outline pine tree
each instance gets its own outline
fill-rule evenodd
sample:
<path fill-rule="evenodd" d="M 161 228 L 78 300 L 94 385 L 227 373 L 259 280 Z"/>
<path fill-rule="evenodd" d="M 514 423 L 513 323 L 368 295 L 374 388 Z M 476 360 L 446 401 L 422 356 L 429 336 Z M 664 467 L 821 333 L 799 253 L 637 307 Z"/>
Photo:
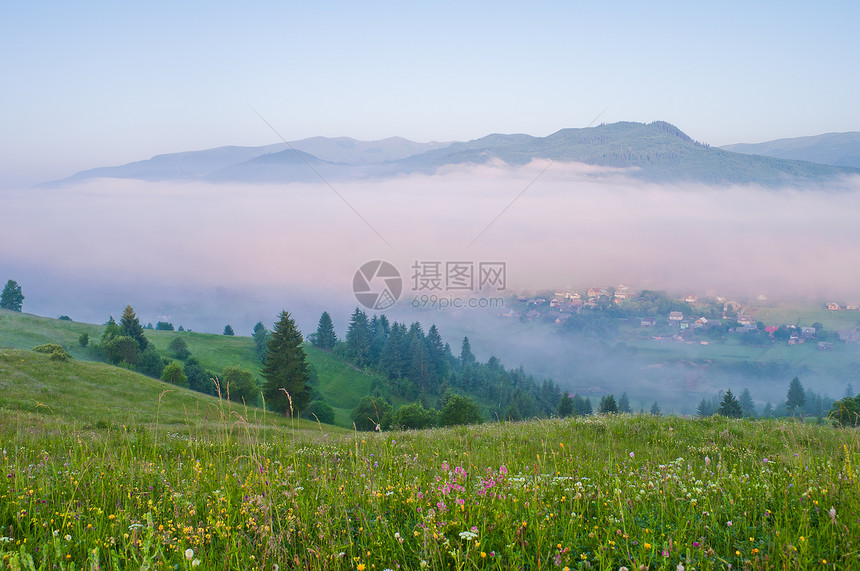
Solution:
<path fill-rule="evenodd" d="M 472 352 L 470 342 L 467 336 L 462 341 L 461 350 L 459 358 L 460 367 L 464 367 L 469 364 L 476 362 L 476 358 Z"/>
<path fill-rule="evenodd" d="M 371 338 L 371 334 L 369 324 L 366 314 L 357 307 L 351 317 L 346 336 L 346 345 L 348 357 L 356 367 L 366 367 L 369 363 L 369 357 Z"/>
<path fill-rule="evenodd" d="M 806 395 L 803 387 L 798 377 L 794 377 L 791 382 L 787 394 L 787 399 L 786 406 L 792 411 L 792 415 L 794 415 L 798 407 L 802 407 L 806 402 Z"/>
<path fill-rule="evenodd" d="M 148 345 L 148 341 L 144 335 L 144 331 L 142 326 L 132 307 L 129 304 L 124 311 L 120 323 L 120 334 L 126 336 L 130 337 L 138 343 L 141 351 L 145 350 Z"/>
<path fill-rule="evenodd" d="M 567 391 L 564 391 L 563 395 L 559 403 L 558 408 L 558 413 L 559 417 L 564 418 L 571 416 L 574 412 L 574 402 Z"/>
<path fill-rule="evenodd" d="M 324 311 L 319 320 L 317 330 L 313 340 L 313 345 L 318 348 L 329 351 L 333 349 L 337 342 L 337 337 L 334 329 L 332 320 L 328 312 Z"/>
<path fill-rule="evenodd" d="M 222 335 L 229 336 L 234 336 L 234 331 L 231 325 L 227 324 L 224 328 L 222 334 Z"/>
<path fill-rule="evenodd" d="M 618 402 L 618 408 L 619 412 L 624 413 L 630 413 L 631 410 L 628 398 L 626 392 L 623 392 Z"/>
<path fill-rule="evenodd" d="M 650 414 L 654 416 L 661 416 L 662 412 L 659 406 L 657 401 L 654 401 L 654 402 L 650 410 Z"/>
<path fill-rule="evenodd" d="M 613 394 L 611 394 L 606 396 L 602 397 L 599 405 L 599 412 L 605 414 L 613 414 L 618 412 L 617 404 Z"/>
<path fill-rule="evenodd" d="M 593 414 L 593 409 L 590 397 L 585 397 L 583 406 L 582 411 L 582 415 L 587 416 Z"/>
<path fill-rule="evenodd" d="M 448 372 L 444 344 L 435 324 L 431 326 L 425 339 L 428 362 L 430 369 L 430 382 L 433 386 L 434 391 L 442 379 L 447 378 Z"/>
<path fill-rule="evenodd" d="M 712 411 L 710 406 L 707 400 L 703 398 L 699 403 L 697 407 L 697 416 L 702 417 L 712 416 Z"/>
<path fill-rule="evenodd" d="M 420 323 L 415 322 L 410 326 L 409 335 L 408 372 L 407 377 L 422 393 L 426 393 L 428 389 L 428 383 L 431 373 L 424 335 Z"/>
<path fill-rule="evenodd" d="M 750 393 L 749 389 L 745 388 L 742 393 L 739 399 L 739 403 L 741 407 L 743 416 L 749 418 L 753 418 L 756 416 L 755 409 L 755 405 Z"/>
<path fill-rule="evenodd" d="M 380 366 L 383 372 L 391 379 L 401 378 L 405 375 L 406 363 L 406 358 L 408 347 L 407 331 L 404 325 L 394 321 L 380 357 Z"/>
<path fill-rule="evenodd" d="M 742 418 L 742 412 L 739 401 L 732 393 L 729 388 L 724 396 L 718 412 L 720 415 L 732 418 Z"/>
<path fill-rule="evenodd" d="M 311 400 L 310 379 L 310 371 L 302 345 L 303 339 L 289 313 L 282 311 L 269 339 L 262 372 L 265 381 L 263 392 L 267 405 L 274 410 L 292 416 L 304 410 Z"/>
<path fill-rule="evenodd" d="M 269 339 L 270 333 L 264 325 L 260 321 L 254 326 L 252 337 L 255 343 L 255 351 L 257 358 L 260 362 L 263 362 Z"/>
<path fill-rule="evenodd" d="M 0 297 L 0 308 L 20 312 L 22 311 L 22 305 L 25 298 L 22 293 L 22 287 L 15 281 L 11 279 L 7 281 Z"/>
<path fill-rule="evenodd" d="M 850 398 L 854 396 L 854 392 L 852 383 L 850 382 L 849 382 L 846 387 L 845 391 L 843 395 L 843 398 Z"/>
<path fill-rule="evenodd" d="M 774 415 L 774 410 L 772 404 L 768 401 L 765 406 L 763 410 L 763 417 L 766 418 L 772 418 Z"/>

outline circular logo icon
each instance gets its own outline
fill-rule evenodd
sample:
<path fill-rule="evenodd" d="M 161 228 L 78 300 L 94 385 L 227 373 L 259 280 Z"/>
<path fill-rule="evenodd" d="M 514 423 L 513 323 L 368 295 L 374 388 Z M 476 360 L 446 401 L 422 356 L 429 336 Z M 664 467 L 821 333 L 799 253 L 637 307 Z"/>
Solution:
<path fill-rule="evenodd" d="M 372 310 L 384 310 L 394 305 L 401 295 L 403 285 L 401 276 L 397 269 L 389 262 L 377 260 L 364 263 L 356 272 L 353 279 L 353 291 L 358 303 Z"/>

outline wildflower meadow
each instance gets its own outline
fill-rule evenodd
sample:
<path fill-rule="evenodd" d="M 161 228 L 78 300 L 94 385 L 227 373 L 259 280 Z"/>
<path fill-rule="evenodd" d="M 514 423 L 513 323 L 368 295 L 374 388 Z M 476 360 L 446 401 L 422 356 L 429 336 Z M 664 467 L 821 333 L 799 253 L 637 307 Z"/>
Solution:
<path fill-rule="evenodd" d="M 231 413 L 214 425 L 89 427 L 73 423 L 61 427 L 33 422 L 33 414 L 21 413 L 0 420 L 2 482 L 0 486 L 0 555 L 5 569 L 355 569 L 360 571 L 410 569 L 788 569 L 860 567 L 860 493 L 856 471 L 860 450 L 856 430 L 783 422 L 620 415 L 484 425 L 409 432 L 356 433 L 319 425 L 314 429 L 276 427 Z"/>

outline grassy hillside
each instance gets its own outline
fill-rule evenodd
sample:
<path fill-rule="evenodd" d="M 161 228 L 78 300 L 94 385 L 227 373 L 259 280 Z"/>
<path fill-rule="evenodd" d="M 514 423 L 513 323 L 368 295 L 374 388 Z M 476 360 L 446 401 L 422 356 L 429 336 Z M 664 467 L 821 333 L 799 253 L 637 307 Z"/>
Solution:
<path fill-rule="evenodd" d="M 1 414 L 0 549 L 4 569 L 353 569 L 364 571 L 391 569 L 702 569 L 852 569 L 860 564 L 860 498 L 856 493 L 860 450 L 857 431 L 786 422 L 729 420 L 717 417 L 700 420 L 630 415 L 498 424 L 414 432 L 371 433 L 268 430 L 235 431 L 231 415 L 209 432 L 178 433 L 141 424 L 136 430 L 47 430 L 58 415 L 77 414 L 66 408 L 53 417 L 23 411 Z M 53 366 L 22 352 L 6 351 L 5 372 L 35 373 Z M 84 374 L 104 367 L 78 363 L 70 370 Z"/>
<path fill-rule="evenodd" d="M 54 319 L 0 309 L 0 348 L 29 349 L 44 343 L 56 343 L 62 345 L 76 360 L 93 360 L 93 352 L 80 346 L 78 339 L 81 333 L 88 333 L 92 343 L 99 341 L 104 326 Z M 192 356 L 198 359 L 204 368 L 219 374 L 227 366 L 238 366 L 251 371 L 261 383 L 261 366 L 256 357 L 254 343 L 250 337 L 230 336 L 192 332 L 178 332 L 146 330 L 144 334 L 162 355 L 169 356 L 168 345 L 178 335 L 187 343 Z M 377 376 L 362 372 L 336 359 L 326 352 L 304 344 L 309 363 L 317 370 L 319 383 L 318 388 L 324 399 L 335 409 L 337 425 L 345 427 L 351 427 L 350 413 L 361 398 L 371 393 L 374 382 L 379 380 Z"/>
<path fill-rule="evenodd" d="M 225 419 L 229 423 L 244 419 L 251 424 L 283 429 L 290 427 L 317 429 L 316 424 L 308 421 L 292 422 L 280 415 L 242 406 L 168 384 L 122 368 L 105 364 L 75 360 L 55 361 L 45 354 L 0 348 L 0 414 L 6 421 L 32 426 L 51 427 L 59 430 L 74 426 L 80 428 L 107 428 L 149 426 L 157 425 L 167 430 L 188 434 L 210 429 Z"/>

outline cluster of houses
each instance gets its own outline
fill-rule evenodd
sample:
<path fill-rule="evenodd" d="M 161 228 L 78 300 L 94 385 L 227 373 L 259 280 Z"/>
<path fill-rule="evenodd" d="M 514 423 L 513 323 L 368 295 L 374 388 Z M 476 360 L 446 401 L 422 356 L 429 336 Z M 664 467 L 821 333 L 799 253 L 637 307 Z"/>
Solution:
<path fill-rule="evenodd" d="M 511 308 L 499 316 L 526 320 L 549 319 L 560 325 L 576 313 L 580 313 L 585 308 L 592 308 L 611 302 L 616 304 L 634 296 L 628 286 L 622 284 L 614 288 L 593 287 L 581 292 L 571 290 L 557 291 L 551 296 L 532 296 L 521 295 L 516 298 L 521 311 Z M 732 332 L 741 334 L 759 331 L 756 319 L 746 311 L 750 308 L 739 302 L 718 296 L 713 299 L 723 305 L 722 320 L 693 315 L 689 316 L 680 311 L 671 311 L 667 316 L 638 318 L 638 325 L 642 328 L 652 328 L 667 324 L 677 332 L 668 337 L 655 337 L 655 339 L 674 339 L 682 342 L 708 344 L 706 340 L 696 341 L 698 330 L 724 326 L 723 320 L 730 320 L 737 323 Z M 788 326 L 788 345 L 797 345 L 817 341 L 819 350 L 828 351 L 833 350 L 833 342 L 818 340 L 815 327 Z M 860 326 L 853 329 L 838 332 L 838 341 L 850 344 L 860 344 Z M 830 310 L 859 310 L 856 304 L 842 305 L 832 302 L 825 305 Z M 697 296 L 690 294 L 678 299 L 691 305 L 699 303 Z M 773 337 L 780 326 L 771 325 L 764 328 L 763 332 Z M 767 299 L 763 294 L 756 298 L 762 302 Z"/>
<path fill-rule="evenodd" d="M 838 311 L 842 310 L 851 311 L 856 311 L 860 310 L 860 305 L 856 304 L 849 304 L 841 305 L 835 302 L 830 302 L 826 304 L 827 309 L 831 311 Z"/>

